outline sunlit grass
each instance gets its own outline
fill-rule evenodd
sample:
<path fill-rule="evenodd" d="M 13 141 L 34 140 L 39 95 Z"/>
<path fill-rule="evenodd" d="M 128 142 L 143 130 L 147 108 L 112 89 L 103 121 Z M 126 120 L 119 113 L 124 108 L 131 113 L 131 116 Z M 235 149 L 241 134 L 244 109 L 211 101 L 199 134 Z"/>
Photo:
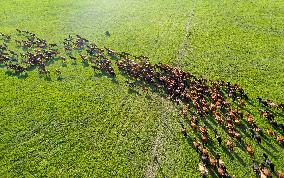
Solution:
<path fill-rule="evenodd" d="M 146 175 L 153 158 L 154 143 L 159 139 L 159 153 L 162 167 L 153 174 L 159 177 L 196 177 L 200 175 L 197 169 L 198 156 L 180 133 L 179 121 L 182 120 L 175 106 L 166 99 L 162 98 L 156 93 L 147 94 L 138 89 L 138 93 L 130 92 L 123 76 L 117 75 L 116 82 L 95 72 L 89 67 L 84 67 L 80 62 L 73 66 L 70 61 L 65 68 L 58 61 L 48 67 L 51 72 L 51 81 L 43 80 L 36 71 L 29 72 L 27 78 L 23 79 L 7 75 L 4 68 L 0 68 L 0 174 L 6 177 L 39 177 L 43 176 L 58 177 L 92 176 L 99 177 L 142 177 Z M 239 2 L 229 1 L 225 3 L 209 1 L 196 1 L 194 7 L 192 2 L 184 1 L 155 1 L 85 0 L 81 1 L 65 0 L 52 1 L 20 0 L 11 1 L 5 0 L 1 2 L 0 19 L 1 32 L 16 35 L 16 28 L 29 30 L 52 42 L 59 42 L 69 34 L 79 34 L 95 42 L 101 47 L 106 46 L 119 51 L 126 51 L 136 55 L 145 55 L 150 57 L 151 62 L 177 64 L 177 55 L 183 42 L 189 14 L 194 11 L 188 37 L 189 51 L 187 57 L 182 60 L 181 67 L 197 75 L 239 83 L 248 92 L 250 97 L 260 96 L 273 99 L 279 102 L 283 101 L 284 78 L 282 18 L 281 13 L 284 6 L 282 2 L 267 3 L 266 1 L 250 2 Z M 236 156 L 228 154 L 214 142 L 213 147 L 222 154 L 229 172 L 238 176 L 252 177 L 251 160 L 246 153 L 238 147 L 235 152 L 241 159 Z M 257 160 L 261 161 L 261 155 L 264 150 L 271 152 L 271 158 L 276 165 L 276 169 L 283 169 L 283 151 L 272 138 L 267 138 L 267 143 L 263 143 L 264 149 L 258 147 L 256 143 L 246 138 L 256 148 Z M 256 108 L 248 106 L 257 119 L 257 123 L 264 128 L 270 127 L 264 119 L 259 117 Z M 63 81 L 56 80 L 55 71 L 58 67 L 62 72 Z M 206 124 L 216 128 L 215 123 L 207 120 Z M 278 121 L 283 123 L 283 117 L 277 117 Z M 190 130 L 190 137 L 194 138 L 194 132 Z M 106 31 L 110 31 L 110 38 L 105 35 Z M 225 132 L 218 128 L 224 138 Z M 209 133 L 213 139 L 213 133 L 210 128 Z"/>

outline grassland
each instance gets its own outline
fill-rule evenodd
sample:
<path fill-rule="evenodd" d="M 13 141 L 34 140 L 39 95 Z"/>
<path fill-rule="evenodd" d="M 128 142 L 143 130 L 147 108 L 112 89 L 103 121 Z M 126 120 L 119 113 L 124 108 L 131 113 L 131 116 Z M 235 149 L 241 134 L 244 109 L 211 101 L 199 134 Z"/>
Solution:
<path fill-rule="evenodd" d="M 91 68 L 69 63 L 64 67 L 57 61 L 49 67 L 52 73 L 52 81 L 47 81 L 39 77 L 37 71 L 29 72 L 28 77 L 23 79 L 7 75 L 4 68 L 0 68 L 0 174 L 4 177 L 132 177 L 200 177 L 197 170 L 198 156 L 180 133 L 180 117 L 176 106 L 156 93 L 146 94 L 139 90 L 131 92 L 124 82 L 125 78 L 120 75 L 114 80 L 93 72 Z M 119 51 L 126 51 L 136 55 L 145 55 L 150 57 L 151 62 L 161 62 L 176 65 L 197 75 L 239 83 L 248 92 L 250 97 L 262 96 L 280 102 L 284 100 L 283 90 L 284 86 L 283 31 L 284 3 L 280 1 L 189 1 L 182 0 L 177 2 L 169 0 L 164 1 L 130 0 L 95 1 L 87 0 L 77 1 L 73 0 L 43 1 L 4 0 L 1 4 L 0 17 L 1 32 L 15 34 L 15 28 L 27 29 L 52 42 L 62 41 L 68 34 L 79 34 L 95 42 L 100 46 L 107 46 Z M 252 177 L 255 175 L 249 167 L 252 160 L 238 147 L 233 155 L 228 153 L 214 143 L 212 147 L 221 153 L 230 173 L 238 176 Z M 256 148 L 257 161 L 264 151 L 269 153 L 277 169 L 283 170 L 283 150 L 274 140 L 267 138 L 262 147 L 257 147 L 256 143 L 247 138 L 246 142 L 251 142 Z M 264 128 L 270 127 L 264 119 L 260 119 L 254 106 L 247 107 L 257 118 L 257 123 Z M 63 81 L 56 81 L 54 72 L 56 68 L 61 68 Z M 215 123 L 208 121 L 206 124 L 216 128 Z M 283 123 L 283 116 L 279 115 L 277 120 Z M 109 31 L 111 36 L 107 37 L 104 31 Z M 158 157 L 159 165 L 153 160 Z M 208 130 L 212 136 L 212 129 Z"/>

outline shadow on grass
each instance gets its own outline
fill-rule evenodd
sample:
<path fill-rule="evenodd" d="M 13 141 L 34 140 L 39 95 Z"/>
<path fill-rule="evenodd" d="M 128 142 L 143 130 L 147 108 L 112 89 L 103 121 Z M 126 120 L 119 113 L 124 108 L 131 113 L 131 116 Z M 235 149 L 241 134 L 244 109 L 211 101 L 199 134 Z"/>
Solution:
<path fill-rule="evenodd" d="M 16 77 L 19 79 L 25 79 L 29 76 L 28 75 L 25 71 L 25 73 L 16 73 L 8 70 L 8 71 L 5 72 L 5 74 L 9 76 Z"/>
<path fill-rule="evenodd" d="M 211 130 L 214 130 L 213 126 L 205 119 L 204 118 L 203 122 L 206 126 L 207 127 Z"/>
<path fill-rule="evenodd" d="M 115 60 L 116 61 L 120 59 L 121 58 L 119 58 L 116 56 L 111 55 L 111 57 L 110 55 L 111 60 Z"/>
<path fill-rule="evenodd" d="M 269 111 L 269 112 L 273 114 L 271 115 L 274 115 L 276 117 L 283 117 L 284 119 L 284 113 L 280 111 L 271 110 L 273 109 L 271 108 L 266 107 L 265 110 Z"/>
<path fill-rule="evenodd" d="M 248 127 L 247 127 L 243 124 L 242 123 L 241 127 L 237 127 L 237 129 L 236 130 L 243 134 L 247 137 L 251 137 L 251 135 L 248 131 Z"/>
<path fill-rule="evenodd" d="M 139 92 L 132 88 L 129 88 L 128 90 L 128 94 L 135 94 L 139 96 L 141 96 L 141 94 Z"/>
<path fill-rule="evenodd" d="M 116 76 L 113 76 L 103 71 L 100 71 L 100 73 L 94 74 L 94 77 L 100 78 L 105 77 L 110 78 L 112 82 L 112 83 L 117 84 L 119 84 L 119 81 L 114 77 Z"/>
<path fill-rule="evenodd" d="M 275 159 L 276 157 L 274 154 L 262 145 L 260 143 L 259 148 L 260 148 L 266 153 L 267 153 L 272 157 Z"/>
<path fill-rule="evenodd" d="M 240 142 L 236 142 L 237 145 L 236 146 L 241 149 L 241 150 L 245 152 L 246 150 L 245 145 L 242 141 Z"/>
<path fill-rule="evenodd" d="M 147 93 L 146 97 L 145 98 L 149 100 L 153 100 L 151 96 Z"/>
<path fill-rule="evenodd" d="M 46 81 L 52 81 L 51 76 L 49 75 L 40 74 L 40 78 L 44 79 Z"/>
<path fill-rule="evenodd" d="M 76 60 L 75 62 L 74 60 L 71 64 L 71 65 L 76 66 L 77 64 Z"/>
<path fill-rule="evenodd" d="M 56 78 L 58 82 L 59 81 L 62 81 L 64 78 L 60 76 Z"/>
<path fill-rule="evenodd" d="M 253 100 L 249 98 L 247 101 L 248 104 L 255 107 L 256 106 L 254 101 Z"/>
<path fill-rule="evenodd" d="M 210 171 L 210 175 L 214 178 L 219 178 L 218 173 L 217 175 L 217 170 L 214 169 L 213 171 Z"/>
<path fill-rule="evenodd" d="M 272 144 L 270 139 L 268 139 L 268 137 L 264 134 L 263 133 L 262 140 L 262 141 L 266 143 L 267 147 L 268 146 L 275 151 L 278 151 L 278 149 Z"/>
<path fill-rule="evenodd" d="M 55 64 L 53 63 L 60 60 L 60 58 L 59 57 L 56 57 L 52 58 L 48 60 L 45 62 L 46 66 L 48 66 L 52 64 Z"/>
<path fill-rule="evenodd" d="M 82 62 L 83 67 L 89 67 L 90 66 L 88 62 Z"/>
<path fill-rule="evenodd" d="M 0 62 L 0 68 L 5 68 L 6 66 Z"/>
<path fill-rule="evenodd" d="M 222 148 L 223 152 L 227 154 L 231 160 L 234 160 L 235 159 L 232 154 L 228 149 L 226 146 L 222 145 L 220 147 Z"/>
<path fill-rule="evenodd" d="M 67 67 L 67 63 L 62 62 L 61 65 L 63 67 Z"/>
<path fill-rule="evenodd" d="M 280 117 L 284 117 L 284 112 L 281 112 L 281 110 L 278 110 L 274 108 L 268 107 L 258 103 L 258 106 L 255 106 L 257 105 L 250 103 L 254 101 L 251 100 L 251 102 L 249 102 L 250 105 L 256 107 L 258 107 L 258 109 L 262 109 L 268 111 L 273 114 L 273 115 L 277 117 L 277 116 Z"/>
<path fill-rule="evenodd" d="M 244 166 L 247 166 L 246 162 L 235 152 L 233 152 L 234 157 L 238 160 L 238 162 Z"/>

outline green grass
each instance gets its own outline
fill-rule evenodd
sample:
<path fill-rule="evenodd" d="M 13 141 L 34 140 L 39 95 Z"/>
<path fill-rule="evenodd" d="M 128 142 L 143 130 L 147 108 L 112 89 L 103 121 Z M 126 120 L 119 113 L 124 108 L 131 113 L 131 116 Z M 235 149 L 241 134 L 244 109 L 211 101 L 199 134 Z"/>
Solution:
<path fill-rule="evenodd" d="M 192 35 L 189 40 L 191 45 L 192 53 L 189 54 L 189 59 L 184 62 L 186 69 L 193 71 L 198 74 L 212 78 L 221 79 L 238 83 L 245 88 L 252 98 L 259 96 L 283 102 L 284 76 L 284 56 L 283 50 L 284 46 L 283 15 L 284 2 L 280 1 L 248 1 L 244 2 L 234 1 L 214 1 L 203 1 L 196 4 L 196 11 L 192 25 Z"/>
<path fill-rule="evenodd" d="M 37 71 L 29 72 L 27 78 L 23 79 L 7 75 L 4 68 L 0 68 L 0 175 L 5 177 L 140 177 L 152 175 L 159 177 L 200 177 L 197 169 L 198 155 L 181 135 L 179 123 L 180 119 L 177 107 L 156 93 L 145 94 L 140 90 L 136 93 L 131 93 L 124 82 L 125 78 L 120 75 L 114 80 L 94 73 L 90 67 L 85 67 L 80 64 L 74 65 L 69 62 L 66 67 L 62 67 L 60 62 L 56 62 L 48 67 L 52 73 L 52 81 L 46 81 L 38 75 Z M 284 77 L 283 50 L 283 17 L 284 3 L 280 1 L 196 1 L 190 2 L 183 0 L 179 1 L 115 0 L 88 0 L 78 1 L 72 0 L 44 1 L 30 0 L 5 0 L 1 2 L 0 19 L 1 32 L 16 35 L 15 28 L 29 30 L 52 42 L 62 41 L 68 34 L 79 34 L 95 42 L 100 46 L 107 46 L 119 51 L 126 51 L 136 55 L 147 55 L 153 63 L 161 62 L 177 65 L 196 74 L 215 79 L 221 79 L 238 83 L 248 92 L 250 97 L 260 96 L 283 102 Z M 238 176 L 253 177 L 250 158 L 238 147 L 235 152 L 239 157 L 232 153 L 231 157 L 214 143 L 211 148 L 220 151 L 230 173 Z M 263 144 L 263 148 L 257 147 L 256 143 L 247 138 L 244 141 L 252 143 L 256 150 L 257 160 L 261 160 L 261 154 L 265 151 L 271 153 L 270 157 L 276 165 L 276 169 L 283 171 L 283 150 L 269 137 Z M 247 107 L 257 118 L 256 122 L 263 128 L 270 127 L 266 121 L 258 116 L 256 107 Z M 62 71 L 63 81 L 57 81 L 54 74 L 57 67 Z M 153 158 L 158 155 L 161 167 L 153 166 Z M 186 54 L 178 60 L 181 49 L 187 49 Z M 110 31 L 111 37 L 105 37 L 105 31 Z M 213 128 L 217 127 L 214 122 L 207 121 Z M 283 117 L 278 116 L 277 120 L 283 123 Z M 218 128 L 225 138 L 225 132 Z M 208 131 L 212 137 L 212 128 Z M 195 134 L 191 130 L 190 138 Z M 190 27 L 186 31 L 186 24 Z"/>

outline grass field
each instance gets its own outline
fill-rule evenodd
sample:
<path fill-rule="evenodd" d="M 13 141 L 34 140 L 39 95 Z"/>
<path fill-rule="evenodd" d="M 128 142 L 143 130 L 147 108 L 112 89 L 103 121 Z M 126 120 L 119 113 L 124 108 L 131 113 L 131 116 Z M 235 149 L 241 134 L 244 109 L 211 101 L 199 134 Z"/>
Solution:
<path fill-rule="evenodd" d="M 59 61 L 49 66 L 52 80 L 48 81 L 40 77 L 37 71 L 29 72 L 25 79 L 7 75 L 6 69 L 0 67 L 0 175 L 4 177 L 163 177 L 201 177 L 198 168 L 199 156 L 180 133 L 180 118 L 178 107 L 157 93 L 131 92 L 125 82 L 126 78 L 119 74 L 115 80 L 93 72 L 92 68 L 69 62 L 66 67 L 62 67 Z M 284 101 L 283 91 L 284 87 L 284 1 L 214 1 L 158 0 L 154 1 L 140 0 L 59 0 L 55 1 L 43 0 L 2 0 L 0 14 L 0 32 L 16 35 L 16 28 L 29 30 L 52 42 L 59 42 L 69 35 L 79 34 L 95 42 L 100 46 L 110 47 L 118 51 L 126 51 L 136 55 L 147 55 L 153 63 L 163 62 L 178 66 L 196 75 L 214 79 L 221 79 L 240 84 L 254 101 L 258 107 L 255 98 L 259 96 L 272 99 L 280 103 Z M 236 148 L 235 152 L 230 154 L 214 142 L 210 149 L 220 151 L 229 173 L 238 177 L 254 177 L 249 156 L 240 148 Z M 256 159 L 260 162 L 262 153 L 266 152 L 276 165 L 276 169 L 284 171 L 283 150 L 273 139 L 267 137 L 260 148 L 249 138 L 244 139 L 256 148 Z M 247 108 L 256 118 L 256 122 L 263 128 L 271 127 L 265 119 L 260 117 L 255 106 L 249 104 Z M 57 81 L 54 73 L 56 68 L 61 68 L 63 80 Z M 212 128 L 217 128 L 216 122 L 204 121 Z M 284 124 L 283 115 L 278 114 L 276 120 Z M 110 38 L 105 35 L 106 31 L 110 32 Z M 213 135 L 211 128 L 208 134 Z M 192 138 L 194 134 L 191 130 L 190 134 Z M 221 131 L 224 137 L 225 132 Z"/>

